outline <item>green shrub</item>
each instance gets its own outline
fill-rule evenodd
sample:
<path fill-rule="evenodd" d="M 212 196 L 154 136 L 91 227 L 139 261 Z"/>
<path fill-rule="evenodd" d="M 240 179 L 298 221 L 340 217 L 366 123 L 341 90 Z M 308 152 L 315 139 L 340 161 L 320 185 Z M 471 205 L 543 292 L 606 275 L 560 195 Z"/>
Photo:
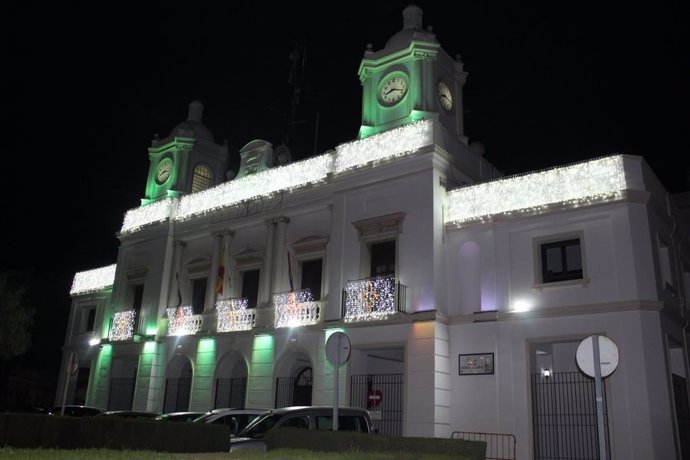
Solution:
<path fill-rule="evenodd" d="M 307 449 L 325 452 L 353 451 L 358 452 L 405 452 L 446 455 L 451 455 L 458 459 L 475 460 L 485 460 L 486 443 L 481 441 L 467 441 L 458 439 L 422 437 L 397 437 L 341 431 L 336 432 L 290 428 L 282 428 L 268 431 L 265 436 L 268 449 Z"/>

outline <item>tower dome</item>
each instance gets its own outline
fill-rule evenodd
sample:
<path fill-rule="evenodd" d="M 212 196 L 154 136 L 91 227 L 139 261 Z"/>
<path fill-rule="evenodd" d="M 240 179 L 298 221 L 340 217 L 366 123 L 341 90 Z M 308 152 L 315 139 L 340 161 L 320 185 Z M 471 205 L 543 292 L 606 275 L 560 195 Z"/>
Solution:
<path fill-rule="evenodd" d="M 403 11 L 403 29 L 392 36 L 385 45 L 385 49 L 398 50 L 407 48 L 413 40 L 436 42 L 435 34 L 423 30 L 423 23 L 422 21 L 423 13 L 422 9 L 415 5 L 408 5 Z"/>
<path fill-rule="evenodd" d="M 188 137 L 200 139 L 205 139 L 214 142 L 214 137 L 210 130 L 202 123 L 202 119 L 204 107 L 200 101 L 195 100 L 190 103 L 189 108 L 188 116 L 187 120 L 180 123 L 170 132 L 170 137 Z"/>

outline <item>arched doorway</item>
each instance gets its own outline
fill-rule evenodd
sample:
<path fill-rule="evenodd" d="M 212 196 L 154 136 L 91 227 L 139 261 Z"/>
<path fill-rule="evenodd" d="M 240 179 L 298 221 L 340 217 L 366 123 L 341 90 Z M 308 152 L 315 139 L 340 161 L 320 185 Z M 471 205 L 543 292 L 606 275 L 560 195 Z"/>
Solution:
<path fill-rule="evenodd" d="M 312 397 L 312 368 L 308 367 L 303 369 L 295 379 L 294 388 L 293 405 L 311 405 Z"/>
<path fill-rule="evenodd" d="M 189 359 L 181 355 L 177 355 L 171 361 L 168 366 L 166 380 L 163 413 L 188 411 L 189 406 L 190 394 L 192 378 L 192 368 Z"/>
<path fill-rule="evenodd" d="M 214 408 L 240 408 L 245 407 L 246 403 L 247 375 L 248 375 L 247 366 L 243 359 L 236 355 L 228 355 L 222 359 L 217 368 L 215 383 L 215 387 Z"/>
<path fill-rule="evenodd" d="M 275 408 L 300 405 L 311 405 L 313 384 L 312 366 L 310 358 L 304 353 L 296 351 L 292 351 L 281 357 L 276 366 L 276 385 Z"/>

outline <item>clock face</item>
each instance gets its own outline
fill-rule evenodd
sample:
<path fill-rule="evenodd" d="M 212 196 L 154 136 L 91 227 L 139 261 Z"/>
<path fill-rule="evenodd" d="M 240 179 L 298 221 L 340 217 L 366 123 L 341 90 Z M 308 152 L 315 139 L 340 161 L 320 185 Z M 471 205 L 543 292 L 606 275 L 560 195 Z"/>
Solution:
<path fill-rule="evenodd" d="M 159 163 L 158 168 L 156 172 L 156 180 L 158 184 L 162 184 L 167 181 L 167 180 L 171 174 L 173 165 L 172 160 L 165 158 Z"/>
<path fill-rule="evenodd" d="M 450 111 L 453 107 L 453 95 L 451 90 L 445 82 L 442 81 L 438 83 L 437 89 L 437 93 L 440 105 L 447 111 Z"/>
<path fill-rule="evenodd" d="M 400 75 L 396 75 L 388 78 L 384 81 L 379 93 L 380 100 L 383 105 L 392 106 L 399 102 L 406 94 L 408 90 L 408 83 L 406 79 Z"/>

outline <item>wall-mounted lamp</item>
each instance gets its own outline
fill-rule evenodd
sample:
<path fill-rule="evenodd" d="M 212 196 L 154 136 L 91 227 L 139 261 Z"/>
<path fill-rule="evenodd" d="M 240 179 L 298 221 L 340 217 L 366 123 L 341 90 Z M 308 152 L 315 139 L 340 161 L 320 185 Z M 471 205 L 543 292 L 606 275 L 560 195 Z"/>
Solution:
<path fill-rule="evenodd" d="M 542 369 L 542 376 L 546 379 L 547 379 L 551 377 L 552 371 L 549 369 Z"/>
<path fill-rule="evenodd" d="M 89 346 L 92 346 L 99 345 L 101 342 L 100 338 L 94 337 L 92 337 L 89 341 Z"/>

